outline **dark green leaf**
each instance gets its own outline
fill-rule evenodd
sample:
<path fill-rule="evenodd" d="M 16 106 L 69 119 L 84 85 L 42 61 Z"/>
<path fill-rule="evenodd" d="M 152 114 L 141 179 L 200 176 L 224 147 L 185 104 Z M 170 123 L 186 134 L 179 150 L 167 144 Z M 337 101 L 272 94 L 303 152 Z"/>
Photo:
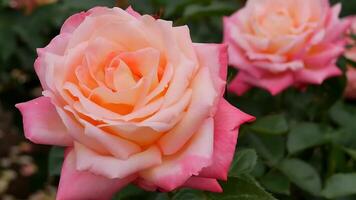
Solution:
<path fill-rule="evenodd" d="M 261 178 L 260 182 L 266 189 L 272 192 L 282 194 L 289 195 L 290 193 L 289 186 L 290 188 L 290 182 L 286 176 L 276 171 L 271 171 Z"/>
<path fill-rule="evenodd" d="M 346 148 L 342 148 L 351 158 L 352 156 L 352 159 L 356 160 L 356 149 Z"/>
<path fill-rule="evenodd" d="M 254 149 L 244 149 L 243 150 L 239 150 L 236 154 L 229 173 L 229 176 L 236 177 L 242 174 L 246 173 L 250 173 L 254 168 L 256 164 L 257 160 L 257 155 Z"/>
<path fill-rule="evenodd" d="M 309 164 L 301 160 L 297 159 L 285 159 L 278 165 L 278 169 L 289 178 L 289 180 L 295 184 L 299 187 L 312 194 L 318 196 L 321 190 L 321 181 L 319 176 L 316 170 Z"/>
<path fill-rule="evenodd" d="M 285 150 L 285 141 L 283 137 L 282 136 L 266 135 L 262 135 L 250 133 L 247 133 L 247 138 L 250 145 L 255 148 L 259 155 L 265 159 L 270 165 L 274 165 L 278 163 L 279 161 L 283 159 Z"/>
<path fill-rule="evenodd" d="M 56 147 L 52 147 L 49 153 L 49 162 L 48 164 L 49 176 L 59 176 L 61 172 L 62 165 L 64 158 L 64 148 Z"/>
<path fill-rule="evenodd" d="M 222 183 L 222 188 L 223 186 L 224 193 L 219 194 L 215 193 L 210 193 L 209 196 L 210 197 L 214 200 L 276 200 L 272 195 L 265 191 L 265 189 L 261 186 L 259 184 L 254 178 L 248 175 L 242 175 L 237 178 L 231 178 L 226 182 Z"/>
<path fill-rule="evenodd" d="M 323 144 L 325 140 L 325 136 L 322 132 L 321 128 L 317 124 L 313 123 L 299 123 L 291 129 L 290 133 L 288 134 L 287 147 L 288 151 L 292 154 L 306 149 L 317 145 Z"/>
<path fill-rule="evenodd" d="M 284 115 L 280 114 L 275 114 L 277 115 L 271 115 L 259 118 L 257 118 L 256 122 L 252 124 L 250 128 L 254 131 L 258 133 L 270 134 L 277 135 L 286 133 L 288 130 L 288 125 Z"/>
<path fill-rule="evenodd" d="M 356 194 L 356 173 L 352 173 L 348 174 L 336 174 L 327 179 L 325 187 L 322 192 L 322 195 L 328 198 L 333 198 Z"/>
<path fill-rule="evenodd" d="M 185 199 L 194 200 L 206 200 L 206 197 L 204 193 L 200 191 L 188 189 L 181 189 L 183 190 L 179 190 L 177 193 L 176 192 L 172 198 L 172 200 L 187 200 Z"/>

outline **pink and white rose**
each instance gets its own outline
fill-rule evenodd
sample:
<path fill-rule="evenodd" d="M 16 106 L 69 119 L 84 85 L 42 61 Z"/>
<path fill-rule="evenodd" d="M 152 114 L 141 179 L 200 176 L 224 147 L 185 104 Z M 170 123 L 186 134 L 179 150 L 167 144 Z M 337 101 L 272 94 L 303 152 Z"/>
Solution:
<path fill-rule="evenodd" d="M 113 194 L 129 183 L 134 183 L 147 190 L 169 191 L 182 187 L 188 187 L 216 192 L 222 192 L 217 179 L 226 180 L 235 149 L 238 128 L 241 124 L 254 119 L 250 115 L 244 114 L 223 99 L 227 69 L 227 46 L 219 44 L 202 44 L 192 43 L 187 26 L 173 27 L 172 22 L 153 18 L 148 15 L 141 15 L 130 8 L 126 11 L 119 8 L 96 7 L 88 11 L 71 16 L 63 25 L 60 34 L 51 41 L 49 45 L 38 50 L 38 57 L 35 63 L 35 69 L 43 88 L 43 96 L 28 102 L 17 105 L 23 116 L 25 136 L 33 142 L 40 144 L 57 145 L 67 147 L 57 196 L 58 200 L 79 199 L 110 199 Z"/>
<path fill-rule="evenodd" d="M 335 64 L 338 57 L 343 53 L 345 42 L 343 35 L 349 24 L 348 20 L 340 20 L 338 16 L 341 9 L 341 4 L 338 4 L 333 7 L 330 6 L 328 0 L 248 0 L 246 6 L 231 16 L 224 18 L 224 42 L 229 45 L 229 63 L 239 70 L 237 77 L 230 84 L 229 89 L 240 95 L 254 86 L 266 89 L 273 95 L 277 94 L 290 86 L 303 87 L 310 84 L 321 84 L 325 79 L 336 76 L 341 75 L 341 71 Z"/>

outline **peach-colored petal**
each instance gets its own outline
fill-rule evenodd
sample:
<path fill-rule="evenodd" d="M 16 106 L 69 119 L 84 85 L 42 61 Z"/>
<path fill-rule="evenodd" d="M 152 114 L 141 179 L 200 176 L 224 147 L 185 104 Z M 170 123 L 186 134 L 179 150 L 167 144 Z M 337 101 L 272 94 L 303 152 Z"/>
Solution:
<path fill-rule="evenodd" d="M 308 67 L 315 68 L 320 68 L 324 67 L 335 60 L 335 58 L 339 57 L 344 51 L 344 49 L 343 44 L 339 45 L 335 44 L 327 44 L 329 45 L 324 45 L 322 51 L 317 54 L 306 57 L 305 62 Z"/>
<path fill-rule="evenodd" d="M 170 191 L 181 186 L 193 175 L 198 175 L 200 170 L 204 167 L 210 166 L 211 162 L 211 157 L 213 153 L 213 149 L 214 125 L 213 119 L 209 118 L 210 119 L 205 120 L 199 131 L 196 133 L 187 145 L 186 148 L 179 152 L 175 155 L 163 157 L 163 161 L 162 164 L 144 171 L 140 173 L 140 176 L 151 183 L 156 185 L 166 191 Z"/>
<path fill-rule="evenodd" d="M 213 82 L 208 68 L 201 68 L 200 72 L 196 76 L 192 86 L 193 93 L 192 100 L 187 112 L 180 123 L 170 131 L 160 138 L 158 144 L 163 152 L 164 155 L 170 155 L 176 153 L 192 136 L 199 128 L 205 119 L 209 117 L 214 108 L 218 95 L 214 88 Z"/>
<path fill-rule="evenodd" d="M 78 200 L 82 199 L 103 200 L 107 200 L 111 199 L 114 194 L 134 180 L 136 177 L 135 175 L 129 176 L 122 179 L 109 179 L 100 175 L 96 175 L 90 172 L 86 171 L 77 171 L 75 165 L 76 161 L 75 152 L 71 149 L 67 149 L 67 155 L 65 156 L 65 160 L 62 167 L 61 176 L 56 199 L 61 200 Z"/>
<path fill-rule="evenodd" d="M 94 126 L 89 123 L 85 123 L 85 133 L 87 136 L 92 138 L 103 144 L 103 146 L 107 147 L 108 151 L 114 156 L 119 159 L 127 159 L 132 155 L 140 152 L 141 150 L 140 146 L 129 141 L 116 136 L 110 134 Z"/>
<path fill-rule="evenodd" d="M 214 146 L 213 161 L 211 165 L 205 168 L 200 172 L 199 176 L 202 177 L 215 178 L 223 180 L 227 180 L 227 175 L 232 161 L 235 150 L 238 134 L 238 128 L 246 122 L 250 122 L 254 120 L 254 117 L 244 113 L 239 110 L 227 102 L 226 100 L 222 99 L 219 104 L 217 112 L 214 118 Z"/>
<path fill-rule="evenodd" d="M 191 177 L 184 183 L 182 187 L 192 188 L 195 189 L 207 191 L 214 192 L 223 192 L 223 190 L 216 179 L 205 178 L 199 177 Z"/>
<path fill-rule="evenodd" d="M 32 100 L 28 102 L 17 104 L 16 107 L 21 111 L 23 118 L 24 130 L 26 138 L 37 144 L 55 145 L 64 146 L 71 146 L 73 141 L 68 132 L 57 112 L 55 108 L 48 97 L 39 97 L 39 98 Z"/>
<path fill-rule="evenodd" d="M 89 171 L 95 174 L 104 176 L 111 179 L 118 178 L 124 178 L 131 175 L 143 170 L 159 165 L 162 161 L 161 160 L 161 155 L 160 151 L 157 146 L 152 146 L 146 150 L 142 152 L 135 154 L 131 156 L 125 160 L 121 160 L 114 157 L 109 156 L 101 155 L 97 153 L 78 143 L 75 144 L 74 150 L 76 154 L 76 169 L 80 171 Z"/>
<path fill-rule="evenodd" d="M 209 68 L 216 91 L 220 94 L 220 97 L 222 95 L 225 89 L 225 82 L 227 74 L 227 46 L 225 45 L 211 44 L 208 45 L 204 44 L 198 44 L 200 45 L 195 45 L 195 48 L 198 56 L 199 62 L 201 66 Z"/>
<path fill-rule="evenodd" d="M 87 147 L 92 149 L 102 154 L 109 154 L 109 153 L 103 145 L 97 141 L 91 138 L 84 135 L 84 129 L 82 125 L 76 120 L 79 117 L 76 118 L 65 111 L 57 107 L 57 111 L 59 115 L 67 129 L 71 137 L 77 142 L 79 142 Z"/>

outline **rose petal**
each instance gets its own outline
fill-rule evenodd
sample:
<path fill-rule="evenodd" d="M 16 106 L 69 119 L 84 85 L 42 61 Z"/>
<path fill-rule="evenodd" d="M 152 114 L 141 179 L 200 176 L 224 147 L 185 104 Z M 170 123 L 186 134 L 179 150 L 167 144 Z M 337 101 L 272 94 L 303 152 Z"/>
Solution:
<path fill-rule="evenodd" d="M 198 175 L 200 170 L 204 167 L 211 165 L 211 157 L 213 153 L 213 134 L 214 124 L 213 119 L 210 118 L 205 121 L 200 129 L 193 137 L 187 145 L 185 149 L 183 149 L 175 155 L 164 157 L 162 164 L 144 171 L 140 173 L 140 176 L 147 181 L 158 186 L 166 191 L 170 191 L 177 188 L 181 186 L 193 175 Z"/>
<path fill-rule="evenodd" d="M 38 144 L 55 145 L 64 146 L 68 146 L 72 145 L 72 139 L 58 114 L 55 108 L 48 97 L 39 97 L 39 98 L 23 103 L 17 104 L 16 107 L 21 111 L 23 118 L 25 137 L 33 142 Z"/>
<path fill-rule="evenodd" d="M 194 189 L 207 191 L 214 192 L 223 192 L 223 190 L 216 179 L 205 178 L 199 177 L 191 177 L 184 183 L 182 187 L 185 187 Z"/>
<path fill-rule="evenodd" d="M 78 143 L 75 143 L 74 149 L 76 153 L 76 169 L 82 171 L 86 171 L 87 170 L 93 173 L 104 176 L 111 179 L 116 178 L 124 178 L 145 169 L 158 165 L 162 162 L 161 159 L 161 152 L 156 146 L 152 146 L 145 151 L 135 154 L 131 156 L 125 160 L 121 160 L 114 157 L 101 155 L 97 153 Z"/>
<path fill-rule="evenodd" d="M 238 128 L 246 122 L 250 122 L 254 120 L 254 117 L 244 113 L 227 102 L 226 100 L 222 99 L 219 104 L 216 114 L 214 118 L 214 142 L 213 163 L 209 166 L 205 168 L 200 172 L 199 176 L 202 177 L 215 178 L 223 180 L 227 180 L 227 175 L 234 155 L 238 134 Z"/>
<path fill-rule="evenodd" d="M 303 69 L 297 72 L 295 76 L 296 80 L 301 83 L 321 84 L 324 80 L 331 77 L 338 76 L 342 74 L 342 72 L 338 67 L 334 65 L 329 65 L 331 66 L 325 66 L 324 68 L 312 69 Z"/>
<path fill-rule="evenodd" d="M 218 96 L 217 91 L 214 90 L 213 82 L 208 68 L 202 68 L 196 76 L 193 82 L 192 87 L 193 90 L 191 103 L 189 107 L 187 112 L 179 124 L 163 136 L 162 136 L 158 142 L 158 144 L 163 152 L 164 155 L 171 155 L 175 153 L 183 147 L 192 136 L 195 132 L 199 130 L 200 126 L 206 118 L 208 118 L 211 113 L 215 107 L 217 98 Z"/>
<path fill-rule="evenodd" d="M 195 49 L 198 56 L 200 66 L 206 67 L 209 68 L 216 91 L 220 94 L 220 96 L 224 93 L 225 87 L 225 81 L 227 77 L 227 45 L 213 44 L 195 44 Z"/>
<path fill-rule="evenodd" d="M 56 199 L 61 200 L 78 200 L 82 199 L 101 200 L 107 200 L 111 199 L 113 195 L 136 178 L 136 176 L 134 175 L 120 179 L 109 179 L 105 177 L 93 174 L 87 171 L 80 171 L 76 170 L 75 165 L 76 162 L 75 153 L 71 148 L 66 156 L 62 167 L 61 176 Z"/>

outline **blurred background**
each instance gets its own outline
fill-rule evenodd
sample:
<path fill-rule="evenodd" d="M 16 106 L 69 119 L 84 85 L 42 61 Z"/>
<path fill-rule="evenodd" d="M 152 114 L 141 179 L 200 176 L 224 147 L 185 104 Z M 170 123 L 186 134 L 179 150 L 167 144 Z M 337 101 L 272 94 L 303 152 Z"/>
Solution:
<path fill-rule="evenodd" d="M 342 98 L 345 85 L 345 76 L 327 80 L 321 87 L 313 86 L 302 92 L 290 89 L 275 97 L 270 96 L 267 92 L 257 89 L 252 90 L 241 98 L 227 93 L 228 100 L 244 111 L 258 117 L 257 123 L 243 126 L 240 133 L 239 146 L 230 174 L 229 182 L 224 184 L 225 196 L 189 190 L 184 190 L 168 194 L 146 193 L 132 186 L 127 188 L 113 199 L 211 199 L 258 200 L 281 199 L 323 199 L 356 200 L 356 102 L 346 101 Z M 63 149 L 32 144 L 24 138 L 20 113 L 13 107 L 17 103 L 29 100 L 41 95 L 40 83 L 35 74 L 33 64 L 36 57 L 36 48 L 43 47 L 59 32 L 60 27 L 66 18 L 75 13 L 97 6 L 118 6 L 125 8 L 130 5 L 139 12 L 174 21 L 176 25 L 189 24 L 193 42 L 211 42 L 220 43 L 222 39 L 222 17 L 229 15 L 244 5 L 245 0 L 95 0 L 0 0 L 0 200 L 26 199 L 35 200 L 47 200 L 54 199 L 63 157 Z M 356 14 L 356 0 L 342 0 L 342 16 Z M 347 61 L 340 57 L 339 64 L 340 68 L 345 69 Z M 236 74 L 235 70 L 229 69 L 229 79 Z M 231 194 L 235 198 L 230 198 L 225 194 Z M 333 4 L 339 1 L 333 0 Z"/>

